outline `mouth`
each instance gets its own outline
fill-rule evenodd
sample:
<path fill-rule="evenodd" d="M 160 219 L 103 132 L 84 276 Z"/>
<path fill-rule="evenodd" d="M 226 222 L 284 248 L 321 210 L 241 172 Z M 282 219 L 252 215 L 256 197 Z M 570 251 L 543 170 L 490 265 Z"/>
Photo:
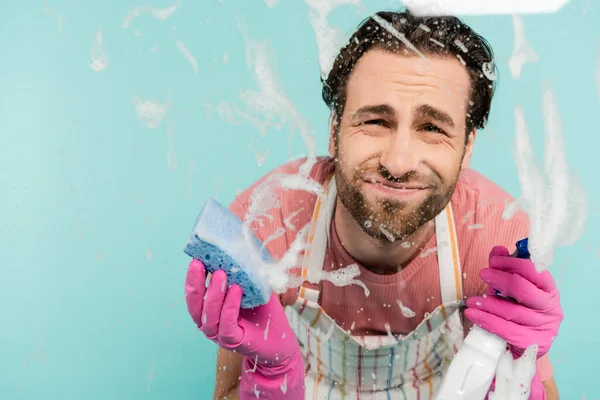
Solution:
<path fill-rule="evenodd" d="M 423 184 L 424 183 L 412 182 L 399 183 L 373 178 L 364 178 L 363 182 L 374 187 L 379 188 L 385 190 L 401 192 L 415 192 L 425 190 L 429 188 L 429 185 Z"/>

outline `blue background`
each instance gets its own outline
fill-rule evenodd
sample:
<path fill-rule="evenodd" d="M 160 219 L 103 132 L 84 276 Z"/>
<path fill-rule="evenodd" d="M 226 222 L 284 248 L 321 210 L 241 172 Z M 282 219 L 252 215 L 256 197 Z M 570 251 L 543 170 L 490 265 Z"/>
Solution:
<path fill-rule="evenodd" d="M 196 215 L 209 195 L 226 205 L 237 193 L 275 166 L 307 153 L 297 131 L 290 139 L 288 126 L 269 128 L 265 137 L 234 110 L 247 111 L 239 93 L 258 88 L 246 60 L 245 33 L 251 41 L 264 42 L 270 50 L 281 89 L 313 127 L 319 154 L 326 154 L 328 110 L 320 98 L 318 49 L 305 2 L 285 0 L 271 8 L 260 0 L 186 1 L 165 21 L 144 13 L 123 28 L 124 17 L 138 4 L 132 1 L 15 1 L 0 1 L 0 399 L 204 399 L 212 397 L 216 347 L 197 332 L 186 311 L 182 286 L 189 258 L 182 251 Z M 500 83 L 488 128 L 477 139 L 472 166 L 516 196 L 521 194 L 512 152 L 515 128 L 514 107 L 522 104 L 535 147 L 542 153 L 545 139 L 540 95 L 545 82 L 557 93 L 569 161 L 589 189 L 590 207 L 586 233 L 574 246 L 558 250 L 552 271 L 560 287 L 566 317 L 551 354 L 562 399 L 600 398 L 596 365 L 600 354 L 600 320 L 598 316 L 600 266 L 598 166 L 600 95 L 594 76 L 600 57 L 600 4 L 590 0 L 573 0 L 556 15 L 524 15 L 526 38 L 539 55 L 539 62 L 525 65 L 520 80 L 513 80 L 507 66 L 513 49 L 513 25 L 511 16 L 465 18 L 466 22 L 492 42 L 500 70 Z M 162 102 L 170 98 L 168 113 L 158 128 L 150 129 L 137 118 L 133 96 Z M 330 13 L 328 23 L 349 34 L 366 15 L 353 6 L 344 6 Z M 110 65 L 98 73 L 89 66 L 93 41 L 101 28 Z M 197 73 L 175 44 L 179 39 L 197 60 Z M 370 10 L 398 7 L 398 2 L 363 1 Z M 233 110 L 233 121 L 219 117 L 218 106 Z M 259 153 L 269 150 L 264 164 L 259 165 L 250 145 Z M 150 4 L 162 9 L 174 3 L 156 0 Z"/>

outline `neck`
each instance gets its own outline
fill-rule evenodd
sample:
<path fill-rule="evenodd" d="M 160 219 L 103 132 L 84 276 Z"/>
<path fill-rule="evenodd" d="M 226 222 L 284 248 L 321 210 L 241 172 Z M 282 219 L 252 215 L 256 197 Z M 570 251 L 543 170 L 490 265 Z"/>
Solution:
<path fill-rule="evenodd" d="M 385 275 L 395 273 L 403 269 L 419 254 L 434 233 L 434 223 L 425 223 L 414 233 L 405 239 L 392 242 L 387 239 L 375 239 L 364 232 L 338 198 L 334 216 L 336 232 L 345 250 L 364 267 L 374 273 Z"/>

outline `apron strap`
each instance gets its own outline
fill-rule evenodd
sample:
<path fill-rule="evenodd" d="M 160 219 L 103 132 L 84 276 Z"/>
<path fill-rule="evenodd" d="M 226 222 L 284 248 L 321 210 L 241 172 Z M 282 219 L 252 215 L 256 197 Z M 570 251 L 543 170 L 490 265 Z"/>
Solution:
<path fill-rule="evenodd" d="M 329 232 L 331 221 L 335 207 L 337 196 L 335 181 L 335 177 L 333 175 L 326 184 L 325 194 L 318 197 L 314 209 L 308 238 L 302 266 L 301 275 L 304 282 L 299 291 L 298 296 L 309 301 L 318 302 L 320 288 L 319 284 L 324 264 L 325 254 L 329 241 Z"/>
<path fill-rule="evenodd" d="M 436 228 L 438 265 L 440 280 L 442 303 L 450 302 L 458 300 L 463 300 L 462 275 L 458 244 L 451 203 L 449 202 L 444 211 L 435 218 Z"/>

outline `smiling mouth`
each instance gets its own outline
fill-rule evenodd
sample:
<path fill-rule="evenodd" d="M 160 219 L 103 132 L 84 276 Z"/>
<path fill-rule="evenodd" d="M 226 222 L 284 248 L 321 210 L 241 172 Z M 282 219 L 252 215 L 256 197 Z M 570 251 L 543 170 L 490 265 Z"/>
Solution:
<path fill-rule="evenodd" d="M 393 190 L 401 192 L 410 192 L 424 190 L 429 188 L 429 186 L 424 184 L 416 183 L 398 183 L 387 181 L 383 181 L 372 179 L 364 179 L 363 182 L 379 187 L 389 190 Z"/>

